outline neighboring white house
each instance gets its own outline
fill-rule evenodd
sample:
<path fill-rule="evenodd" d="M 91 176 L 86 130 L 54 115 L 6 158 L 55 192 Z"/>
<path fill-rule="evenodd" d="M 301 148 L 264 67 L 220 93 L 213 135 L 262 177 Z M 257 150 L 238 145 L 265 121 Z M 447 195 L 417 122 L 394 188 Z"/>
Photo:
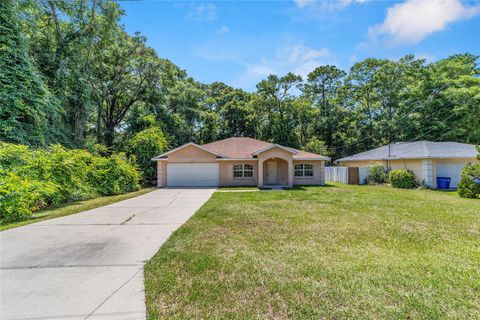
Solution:
<path fill-rule="evenodd" d="M 384 165 L 387 169 L 407 169 L 412 171 L 419 183 L 423 181 L 431 187 L 436 188 L 436 177 L 451 177 L 450 188 L 457 188 L 460 178 L 460 173 L 467 163 L 479 162 L 476 157 L 478 153 L 476 149 L 475 145 L 452 142 L 441 142 L 419 141 L 405 143 L 401 142 L 381 147 L 336 160 L 341 165 L 352 167 L 361 167 L 371 165 L 375 163 Z"/>

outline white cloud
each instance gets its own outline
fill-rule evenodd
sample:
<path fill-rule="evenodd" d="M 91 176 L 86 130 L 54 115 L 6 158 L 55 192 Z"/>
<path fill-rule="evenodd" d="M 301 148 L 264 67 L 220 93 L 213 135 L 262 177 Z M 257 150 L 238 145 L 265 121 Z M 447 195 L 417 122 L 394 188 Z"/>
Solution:
<path fill-rule="evenodd" d="M 314 4 L 314 0 L 294 0 L 294 1 L 298 7 L 302 9 L 308 6 L 310 6 Z"/>
<path fill-rule="evenodd" d="M 359 4 L 364 3 L 370 0 L 329 0 L 325 1 L 307 0 L 294 0 L 294 1 L 298 8 L 303 9 L 309 7 L 317 7 L 323 10 L 329 11 L 336 10 L 340 10 L 347 7 L 352 4 L 359 3 Z"/>
<path fill-rule="evenodd" d="M 248 90 L 254 88 L 254 85 L 271 74 L 275 74 L 281 76 L 289 72 L 305 77 L 318 66 L 326 64 L 331 55 L 330 51 L 326 48 L 318 49 L 311 48 L 301 44 L 291 46 L 287 46 L 277 51 L 273 58 L 263 58 L 259 61 L 255 63 L 245 63 L 246 71 L 234 80 L 234 85 L 242 87 Z"/>
<path fill-rule="evenodd" d="M 247 72 L 257 76 L 267 76 L 270 74 L 276 74 L 281 75 L 290 72 L 301 75 L 303 78 L 316 67 L 322 64 L 321 58 L 326 58 L 330 56 L 329 50 L 325 48 L 318 50 L 305 46 L 302 44 L 291 46 L 289 46 L 282 49 L 277 52 L 274 58 L 268 59 L 264 58 L 259 63 L 253 64 L 247 64 Z"/>
<path fill-rule="evenodd" d="M 205 22 L 214 21 L 217 17 L 216 6 L 211 3 L 207 3 L 209 4 L 203 4 L 195 5 L 192 10 L 187 15 L 187 19 L 198 22 Z"/>
<path fill-rule="evenodd" d="M 392 44 L 409 43 L 418 43 L 433 33 L 443 30 L 449 24 L 458 20 L 467 19 L 476 15 L 480 14 L 480 5 L 472 6 L 466 6 L 459 0 L 432 0 L 428 1 L 422 0 L 408 0 L 400 4 L 396 4 L 388 9 L 385 21 L 381 24 L 370 28 L 369 33 L 372 41 L 376 41 L 379 37 Z"/>
<path fill-rule="evenodd" d="M 223 25 L 218 29 L 217 30 L 217 34 L 222 35 L 230 32 L 230 30 L 227 26 Z"/>

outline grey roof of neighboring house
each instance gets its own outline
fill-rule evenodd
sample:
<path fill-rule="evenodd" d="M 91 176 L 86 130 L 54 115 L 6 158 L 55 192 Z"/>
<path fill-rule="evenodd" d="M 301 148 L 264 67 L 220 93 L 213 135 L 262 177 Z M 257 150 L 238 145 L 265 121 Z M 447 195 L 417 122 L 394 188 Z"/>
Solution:
<path fill-rule="evenodd" d="M 475 145 L 453 142 L 442 142 L 419 141 L 415 142 L 400 142 L 391 145 L 389 157 L 389 149 L 388 145 L 384 146 L 364 152 L 356 154 L 336 160 L 337 161 L 373 160 L 384 160 L 407 159 L 446 158 L 474 158 L 478 155 Z"/>

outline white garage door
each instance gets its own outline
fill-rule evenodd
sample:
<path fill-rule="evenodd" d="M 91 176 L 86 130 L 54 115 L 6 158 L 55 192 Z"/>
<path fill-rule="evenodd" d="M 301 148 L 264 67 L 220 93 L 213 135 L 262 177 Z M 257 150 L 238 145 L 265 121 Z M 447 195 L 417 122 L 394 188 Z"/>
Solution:
<path fill-rule="evenodd" d="M 180 164 L 174 163 L 176 164 L 167 164 L 167 186 L 180 187 L 217 186 L 219 185 L 219 165 L 216 163 L 196 163 Z"/>
<path fill-rule="evenodd" d="M 468 162 L 462 162 L 448 161 L 442 160 L 444 161 L 436 161 L 436 177 L 450 177 L 451 179 L 450 184 L 450 188 L 457 188 L 460 180 L 460 174 L 463 169 Z"/>

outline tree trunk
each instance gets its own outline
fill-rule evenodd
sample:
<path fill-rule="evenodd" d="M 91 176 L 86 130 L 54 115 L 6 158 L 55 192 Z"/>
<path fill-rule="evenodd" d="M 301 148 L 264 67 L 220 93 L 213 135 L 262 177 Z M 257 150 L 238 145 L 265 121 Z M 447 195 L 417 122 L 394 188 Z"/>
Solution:
<path fill-rule="evenodd" d="M 103 108 L 101 104 L 99 104 L 97 110 L 96 133 L 97 143 L 101 143 L 102 141 L 102 134 L 101 130 L 102 124 L 102 118 Z"/>
<path fill-rule="evenodd" d="M 109 147 L 113 146 L 115 130 L 115 125 L 111 123 L 107 123 L 105 127 L 105 143 L 107 147 Z"/>

